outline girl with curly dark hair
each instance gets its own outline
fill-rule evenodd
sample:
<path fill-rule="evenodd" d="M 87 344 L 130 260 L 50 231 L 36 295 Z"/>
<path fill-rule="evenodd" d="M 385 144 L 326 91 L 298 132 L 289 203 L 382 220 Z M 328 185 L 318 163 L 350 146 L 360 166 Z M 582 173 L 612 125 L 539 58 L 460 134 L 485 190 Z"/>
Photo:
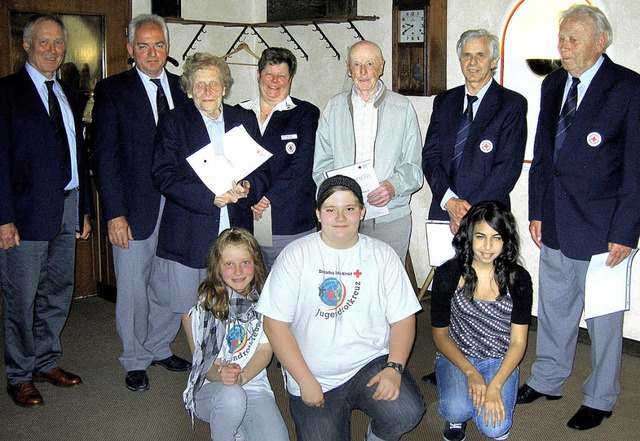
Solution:
<path fill-rule="evenodd" d="M 466 421 L 473 419 L 481 434 L 496 440 L 505 440 L 509 435 L 518 387 L 518 366 L 525 352 L 532 305 L 532 285 L 530 275 L 519 263 L 519 239 L 515 219 L 502 203 L 495 201 L 486 201 L 474 205 L 463 219 L 453 242 L 456 256 L 436 269 L 432 293 L 432 335 L 438 351 L 435 363 L 439 397 L 439 412 L 445 419 L 444 440 L 460 441 L 465 438 Z"/>

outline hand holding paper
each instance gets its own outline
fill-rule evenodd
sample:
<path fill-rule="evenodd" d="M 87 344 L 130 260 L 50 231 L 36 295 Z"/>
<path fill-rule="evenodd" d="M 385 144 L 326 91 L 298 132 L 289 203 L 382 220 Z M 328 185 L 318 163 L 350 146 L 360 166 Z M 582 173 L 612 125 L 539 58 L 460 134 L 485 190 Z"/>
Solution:
<path fill-rule="evenodd" d="M 232 182 L 239 181 L 256 169 L 273 155 L 255 142 L 241 124 L 225 133 L 222 138 L 224 155 L 216 155 L 213 145 L 208 144 L 187 158 L 188 162 L 206 186 L 216 195 L 222 195 L 232 189 Z"/>
<path fill-rule="evenodd" d="M 613 268 L 609 267 L 606 263 L 609 253 L 604 253 L 592 256 L 589 265 L 586 277 L 585 288 L 585 300 L 584 313 L 585 319 L 596 317 L 619 311 L 624 311 L 629 309 L 631 271 L 633 259 L 638 249 L 632 249 L 631 253 L 620 263 Z"/>
<path fill-rule="evenodd" d="M 326 177 L 331 177 L 337 175 L 342 175 L 350 177 L 356 181 L 361 187 L 365 203 L 366 211 L 365 220 L 373 219 L 385 215 L 389 213 L 387 206 L 375 206 L 368 202 L 368 194 L 379 187 L 380 183 L 377 177 L 371 160 L 367 160 L 362 162 L 329 171 L 325 173 Z"/>

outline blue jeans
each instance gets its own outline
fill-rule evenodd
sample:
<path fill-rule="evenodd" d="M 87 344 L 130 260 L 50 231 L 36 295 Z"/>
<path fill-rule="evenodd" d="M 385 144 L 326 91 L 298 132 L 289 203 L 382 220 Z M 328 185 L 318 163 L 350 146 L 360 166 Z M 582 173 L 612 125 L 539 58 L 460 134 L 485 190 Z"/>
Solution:
<path fill-rule="evenodd" d="M 473 419 L 479 431 L 484 435 L 490 438 L 497 438 L 509 431 L 512 425 L 513 412 L 515 405 L 519 380 L 519 368 L 515 369 L 503 386 L 501 393 L 507 417 L 497 426 L 485 425 L 484 420 L 484 410 L 478 415 L 472 399 L 469 395 L 467 378 L 463 372 L 442 355 L 438 355 L 435 362 L 439 400 L 438 410 L 447 422 L 460 423 Z M 488 384 L 495 375 L 500 367 L 503 359 L 483 359 L 467 358 L 480 373 Z"/>
<path fill-rule="evenodd" d="M 408 370 L 403 372 L 399 398 L 392 401 L 374 400 L 372 396 L 378 385 L 367 387 L 367 383 L 386 366 L 388 356 L 384 355 L 375 359 L 366 365 L 348 381 L 332 390 L 324 393 L 325 407 L 308 407 L 300 397 L 289 394 L 290 412 L 295 424 L 297 439 L 301 441 L 344 441 L 350 439 L 350 414 L 353 409 L 359 409 L 372 418 L 367 437 L 367 441 L 396 441 L 405 433 L 413 429 L 419 422 L 425 410 L 424 400 L 419 389 Z"/>
<path fill-rule="evenodd" d="M 273 395 L 264 390 L 244 389 L 241 385 L 226 386 L 219 382 L 212 382 L 203 385 L 196 395 L 196 406 L 195 410 L 197 417 L 210 424 L 211 439 L 217 441 L 232 441 L 236 440 L 236 434 L 246 441 L 259 441 L 263 440 L 284 441 L 289 441 L 288 431 L 275 402 Z"/>

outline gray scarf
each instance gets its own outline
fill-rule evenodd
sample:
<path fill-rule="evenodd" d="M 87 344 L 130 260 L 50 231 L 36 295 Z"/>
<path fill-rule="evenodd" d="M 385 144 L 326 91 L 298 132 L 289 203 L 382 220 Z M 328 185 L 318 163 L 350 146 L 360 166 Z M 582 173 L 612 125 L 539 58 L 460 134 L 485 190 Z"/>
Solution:
<path fill-rule="evenodd" d="M 195 306 L 191 314 L 198 314 L 198 319 L 196 323 L 191 322 L 194 327 L 192 331 L 195 346 L 192 362 L 192 368 L 188 379 L 187 386 L 183 394 L 183 400 L 187 409 L 191 413 L 192 423 L 195 411 L 195 396 L 202 386 L 208 372 L 220 353 L 222 342 L 226 335 L 228 330 L 232 328 L 234 324 L 251 322 L 258 314 L 255 309 L 259 294 L 254 290 L 245 297 L 229 288 L 228 293 L 230 297 L 228 319 L 223 322 L 215 318 L 211 312 L 202 308 L 202 302 Z M 197 339 L 197 335 L 202 335 L 201 339 Z M 195 329 L 196 325 L 201 329 Z M 230 360 L 223 360 L 229 363 Z"/>

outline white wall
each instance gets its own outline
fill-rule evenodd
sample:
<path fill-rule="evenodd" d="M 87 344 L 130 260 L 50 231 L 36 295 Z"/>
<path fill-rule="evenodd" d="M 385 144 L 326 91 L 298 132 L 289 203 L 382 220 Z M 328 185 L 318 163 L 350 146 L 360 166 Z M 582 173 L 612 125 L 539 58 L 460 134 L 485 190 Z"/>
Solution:
<path fill-rule="evenodd" d="M 336 59 L 311 26 L 296 26 L 287 28 L 310 57 L 306 62 L 278 28 L 259 28 L 258 31 L 270 46 L 282 46 L 290 48 L 298 58 L 299 65 L 292 89 L 292 95 L 310 101 L 322 109 L 330 97 L 342 90 L 346 79 L 346 48 L 356 41 L 354 32 L 345 24 L 328 24 L 320 26 L 339 52 L 342 60 Z M 465 0 L 449 0 L 447 26 L 447 83 L 449 88 L 464 82 L 455 54 L 455 44 L 460 34 L 469 28 L 485 28 L 499 36 L 510 11 L 520 1 L 484 0 L 480 9 L 478 3 Z M 235 22 L 266 22 L 266 0 L 182 0 L 182 18 Z M 640 72 L 640 63 L 633 39 L 624 37 L 635 35 L 634 25 L 640 13 L 636 0 L 603 0 L 594 2 L 609 16 L 615 33 L 611 54 L 615 53 L 614 61 Z M 387 84 L 391 85 L 391 0 L 358 0 L 358 15 L 374 15 L 381 18 L 376 21 L 354 22 L 365 38 L 373 40 L 380 45 L 388 65 L 382 78 Z M 429 269 L 425 239 L 424 224 L 431 198 L 431 194 L 426 183 L 422 190 L 415 194 L 412 201 L 414 227 L 412 235 L 411 253 L 419 285 L 425 279 Z M 513 210 L 519 222 L 523 245 L 523 259 L 537 286 L 538 250 L 529 239 L 527 213 L 527 165 L 512 195 Z M 195 46 L 195 51 L 205 51 L 224 56 L 242 29 L 208 26 Z M 252 97 L 257 91 L 254 66 L 231 65 L 235 83 L 227 102 L 232 104 Z M 636 263 L 632 292 L 632 310 L 625 315 L 625 337 L 640 341 L 640 266 Z M 171 55 L 182 63 L 182 55 L 199 29 L 198 25 L 171 25 Z M 433 97 L 409 97 L 417 112 L 422 133 L 426 133 L 432 106 Z M 133 0 L 132 15 L 151 12 L 151 0 Z M 247 36 L 246 41 L 257 55 L 265 48 L 255 36 Z M 246 53 L 241 53 L 227 60 L 232 62 L 253 63 L 253 59 Z M 171 68 L 173 72 L 180 73 L 180 69 Z M 526 0 L 534 3 L 541 0 Z"/>

